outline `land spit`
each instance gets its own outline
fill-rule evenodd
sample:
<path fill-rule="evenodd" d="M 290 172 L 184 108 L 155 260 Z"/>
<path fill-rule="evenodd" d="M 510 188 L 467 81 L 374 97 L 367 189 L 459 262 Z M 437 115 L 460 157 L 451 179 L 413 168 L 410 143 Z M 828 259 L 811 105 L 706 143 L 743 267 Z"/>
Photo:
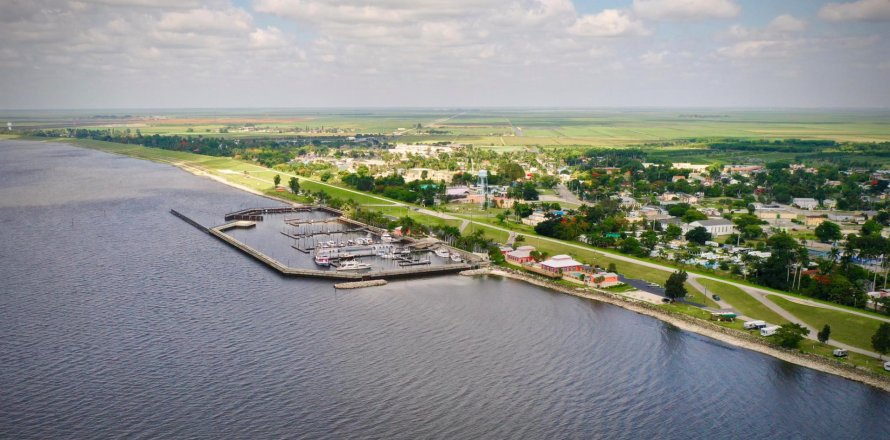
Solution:
<path fill-rule="evenodd" d="M 745 332 L 720 326 L 714 323 L 683 314 L 669 311 L 645 302 L 632 300 L 609 292 L 597 289 L 570 288 L 540 277 L 507 268 L 498 267 L 463 271 L 461 275 L 471 276 L 492 275 L 524 281 L 528 283 L 578 297 L 607 303 L 666 322 L 683 330 L 699 334 L 722 342 L 768 355 L 781 360 L 870 385 L 890 393 L 890 379 L 870 371 L 816 355 L 778 347 Z"/>
<path fill-rule="evenodd" d="M 436 246 L 448 249 L 449 253 L 461 256 L 460 262 L 433 265 L 428 261 L 412 262 L 408 257 L 402 256 L 393 259 L 399 261 L 399 269 L 356 271 L 329 270 L 301 267 L 292 267 L 227 233 L 228 230 L 256 228 L 258 222 L 262 222 L 265 215 L 278 215 L 287 213 L 320 211 L 333 216 L 329 221 L 344 224 L 351 228 L 341 232 L 350 232 L 365 231 L 373 235 L 381 236 L 387 231 L 343 217 L 342 212 L 326 207 L 305 206 L 258 208 L 244 210 L 224 215 L 227 223 L 213 227 L 204 226 L 172 208 L 171 213 L 195 227 L 213 236 L 285 276 L 311 277 L 340 280 L 368 280 L 392 278 L 439 275 L 457 272 L 477 267 L 482 261 L 478 256 L 458 249 L 452 248 L 440 242 L 435 243 Z M 399 239 L 412 252 L 429 252 L 430 242 L 417 242 L 409 237 Z M 292 224 L 295 219 L 288 219 L 285 223 Z M 309 250 L 297 249 L 308 254 Z M 365 251 L 361 256 L 369 256 Z"/>

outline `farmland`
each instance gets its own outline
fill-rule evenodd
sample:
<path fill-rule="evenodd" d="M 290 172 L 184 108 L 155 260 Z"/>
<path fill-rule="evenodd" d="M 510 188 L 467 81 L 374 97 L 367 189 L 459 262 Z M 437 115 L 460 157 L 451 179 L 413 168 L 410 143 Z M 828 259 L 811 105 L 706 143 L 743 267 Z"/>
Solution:
<path fill-rule="evenodd" d="M 534 146 L 543 147 L 620 147 L 645 144 L 656 145 L 677 159 L 685 160 L 700 153 L 698 141 L 720 138 L 757 139 L 820 139 L 844 142 L 875 142 L 890 141 L 890 112 L 883 110 L 843 110 L 831 111 L 799 110 L 631 109 L 296 109 L 234 110 L 106 110 L 1 112 L 0 118 L 24 129 L 75 127 L 139 131 L 145 135 L 209 135 L 233 138 L 246 137 L 329 137 L 369 134 L 386 136 L 390 142 L 460 142 L 510 151 Z"/>

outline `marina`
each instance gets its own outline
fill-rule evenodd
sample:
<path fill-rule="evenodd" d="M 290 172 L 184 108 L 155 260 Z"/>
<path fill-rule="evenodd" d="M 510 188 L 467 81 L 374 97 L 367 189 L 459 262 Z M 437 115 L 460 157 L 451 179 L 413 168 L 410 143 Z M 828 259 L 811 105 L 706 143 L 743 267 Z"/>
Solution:
<path fill-rule="evenodd" d="M 448 246 L 433 239 L 418 241 L 409 237 L 396 236 L 386 231 L 347 218 L 339 211 L 324 207 L 299 206 L 294 207 L 254 208 L 229 213 L 224 216 L 226 223 L 213 227 L 206 227 L 178 211 L 171 210 L 172 214 L 201 230 L 215 237 L 283 275 L 335 279 L 356 280 L 435 275 L 457 272 L 478 267 L 486 262 L 481 257 Z"/>

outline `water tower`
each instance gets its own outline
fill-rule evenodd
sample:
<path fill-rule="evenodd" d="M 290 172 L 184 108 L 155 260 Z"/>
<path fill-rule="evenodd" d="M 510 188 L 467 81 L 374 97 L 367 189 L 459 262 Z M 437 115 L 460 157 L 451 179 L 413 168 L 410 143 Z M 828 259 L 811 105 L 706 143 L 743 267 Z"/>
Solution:
<path fill-rule="evenodd" d="M 488 183 L 488 174 L 487 170 L 480 170 L 478 174 L 478 185 L 481 190 L 483 194 L 483 201 L 482 208 L 486 209 L 488 205 L 488 196 L 489 192 Z"/>

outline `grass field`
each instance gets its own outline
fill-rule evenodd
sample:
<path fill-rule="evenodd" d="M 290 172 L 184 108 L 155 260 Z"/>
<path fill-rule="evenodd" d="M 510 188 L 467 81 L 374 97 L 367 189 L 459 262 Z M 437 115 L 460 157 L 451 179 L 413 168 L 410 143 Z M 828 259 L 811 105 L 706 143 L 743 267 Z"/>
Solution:
<path fill-rule="evenodd" d="M 730 304 L 740 313 L 746 316 L 766 321 L 772 324 L 785 324 L 787 321 L 751 296 L 737 287 L 711 280 L 699 279 L 698 281 L 710 291 L 721 296 L 721 298 Z"/>
<path fill-rule="evenodd" d="M 768 295 L 769 299 L 799 318 L 803 321 L 816 329 L 820 329 L 826 324 L 831 325 L 831 338 L 850 345 L 864 349 L 873 351 L 870 339 L 882 322 L 877 320 L 850 314 L 838 312 L 826 309 L 798 304 L 774 295 Z"/>

